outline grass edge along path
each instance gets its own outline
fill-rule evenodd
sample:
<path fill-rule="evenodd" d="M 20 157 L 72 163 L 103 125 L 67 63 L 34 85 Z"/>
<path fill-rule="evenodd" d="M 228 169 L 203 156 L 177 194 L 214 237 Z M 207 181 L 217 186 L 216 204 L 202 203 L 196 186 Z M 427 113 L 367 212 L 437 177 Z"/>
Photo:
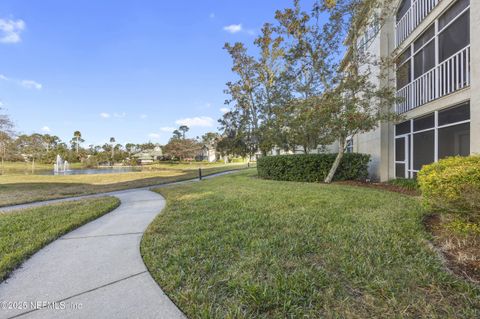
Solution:
<path fill-rule="evenodd" d="M 253 172 L 243 172 L 189 185 L 172 186 L 156 190 L 168 199 L 166 208 L 151 224 L 142 239 L 141 250 L 147 268 L 168 296 L 191 318 L 338 318 L 478 318 L 480 314 L 480 289 L 448 273 L 435 253 L 428 245 L 429 236 L 421 223 L 425 212 L 415 198 L 395 193 L 346 185 L 330 185 L 258 180 Z"/>
<path fill-rule="evenodd" d="M 87 199 L 49 205 L 10 212 L 0 212 L 0 283 L 4 280 L 18 267 L 27 259 L 35 253 L 47 245 L 63 235 L 103 215 L 112 211 L 120 205 L 120 200 L 114 197 L 101 197 L 103 198 Z"/>

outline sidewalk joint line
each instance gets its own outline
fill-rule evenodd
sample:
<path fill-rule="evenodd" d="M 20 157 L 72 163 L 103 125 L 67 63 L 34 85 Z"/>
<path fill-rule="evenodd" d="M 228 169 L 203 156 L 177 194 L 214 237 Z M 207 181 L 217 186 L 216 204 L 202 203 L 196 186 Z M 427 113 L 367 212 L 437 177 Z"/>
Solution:
<path fill-rule="evenodd" d="M 66 240 L 83 239 L 100 237 L 108 237 L 121 236 L 134 235 L 143 234 L 143 232 L 131 232 L 129 233 L 110 234 L 100 235 L 85 236 L 73 237 L 63 237 L 58 239 L 62 240 Z"/>
<path fill-rule="evenodd" d="M 62 299 L 52 302 L 54 303 L 58 303 L 63 302 L 76 297 L 104 288 L 115 284 L 146 273 L 147 273 L 147 270 L 141 272 L 122 278 L 103 285 L 78 293 Z M 28 314 L 36 311 L 43 310 L 43 308 L 39 308 L 41 309 L 35 309 L 22 313 L 13 316 L 6 319 L 12 319 L 21 317 Z"/>

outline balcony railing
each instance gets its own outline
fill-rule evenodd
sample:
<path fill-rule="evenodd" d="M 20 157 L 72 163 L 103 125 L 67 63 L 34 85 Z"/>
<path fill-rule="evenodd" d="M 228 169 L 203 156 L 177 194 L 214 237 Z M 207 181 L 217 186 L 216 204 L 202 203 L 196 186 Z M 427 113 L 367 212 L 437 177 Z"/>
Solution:
<path fill-rule="evenodd" d="M 435 7 L 441 0 L 413 0 L 411 5 L 409 9 L 400 20 L 396 23 L 396 47 L 398 47 L 415 29 Z"/>
<path fill-rule="evenodd" d="M 469 86 L 471 78 L 470 71 L 470 45 L 463 49 L 402 88 L 397 91 L 397 95 L 401 100 L 396 107 L 396 112 L 399 114 L 404 113 L 429 102 L 442 97 Z"/>

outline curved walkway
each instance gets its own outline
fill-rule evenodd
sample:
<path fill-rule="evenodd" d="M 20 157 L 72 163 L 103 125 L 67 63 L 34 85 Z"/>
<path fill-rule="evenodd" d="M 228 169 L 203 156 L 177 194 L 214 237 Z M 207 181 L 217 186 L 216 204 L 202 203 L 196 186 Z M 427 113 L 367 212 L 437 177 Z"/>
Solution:
<path fill-rule="evenodd" d="M 111 212 L 65 235 L 42 249 L 31 257 L 4 282 L 0 284 L 0 318 L 161 318 L 186 318 L 183 314 L 164 293 L 152 278 L 144 265 L 140 252 L 140 243 L 143 233 L 149 224 L 164 207 L 165 201 L 163 197 L 145 188 L 108 193 L 121 199 L 121 205 Z M 48 204 L 54 202 L 72 200 L 64 199 L 11 207 L 10 210 Z M 15 309 L 3 309 L 9 306 Z M 208 178 L 226 174 L 222 173 Z"/>

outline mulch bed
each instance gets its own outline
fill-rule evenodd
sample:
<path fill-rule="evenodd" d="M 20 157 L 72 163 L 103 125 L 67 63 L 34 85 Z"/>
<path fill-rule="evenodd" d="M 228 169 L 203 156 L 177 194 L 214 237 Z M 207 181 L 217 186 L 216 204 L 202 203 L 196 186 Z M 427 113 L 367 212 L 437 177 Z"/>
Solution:
<path fill-rule="evenodd" d="M 424 224 L 426 228 L 433 236 L 433 240 L 434 246 L 438 249 L 445 259 L 446 265 L 453 273 L 466 279 L 476 284 L 480 284 L 480 235 L 473 234 L 469 235 L 456 234 L 445 227 L 446 222 L 442 216 L 438 214 L 431 214 L 424 217 Z"/>

